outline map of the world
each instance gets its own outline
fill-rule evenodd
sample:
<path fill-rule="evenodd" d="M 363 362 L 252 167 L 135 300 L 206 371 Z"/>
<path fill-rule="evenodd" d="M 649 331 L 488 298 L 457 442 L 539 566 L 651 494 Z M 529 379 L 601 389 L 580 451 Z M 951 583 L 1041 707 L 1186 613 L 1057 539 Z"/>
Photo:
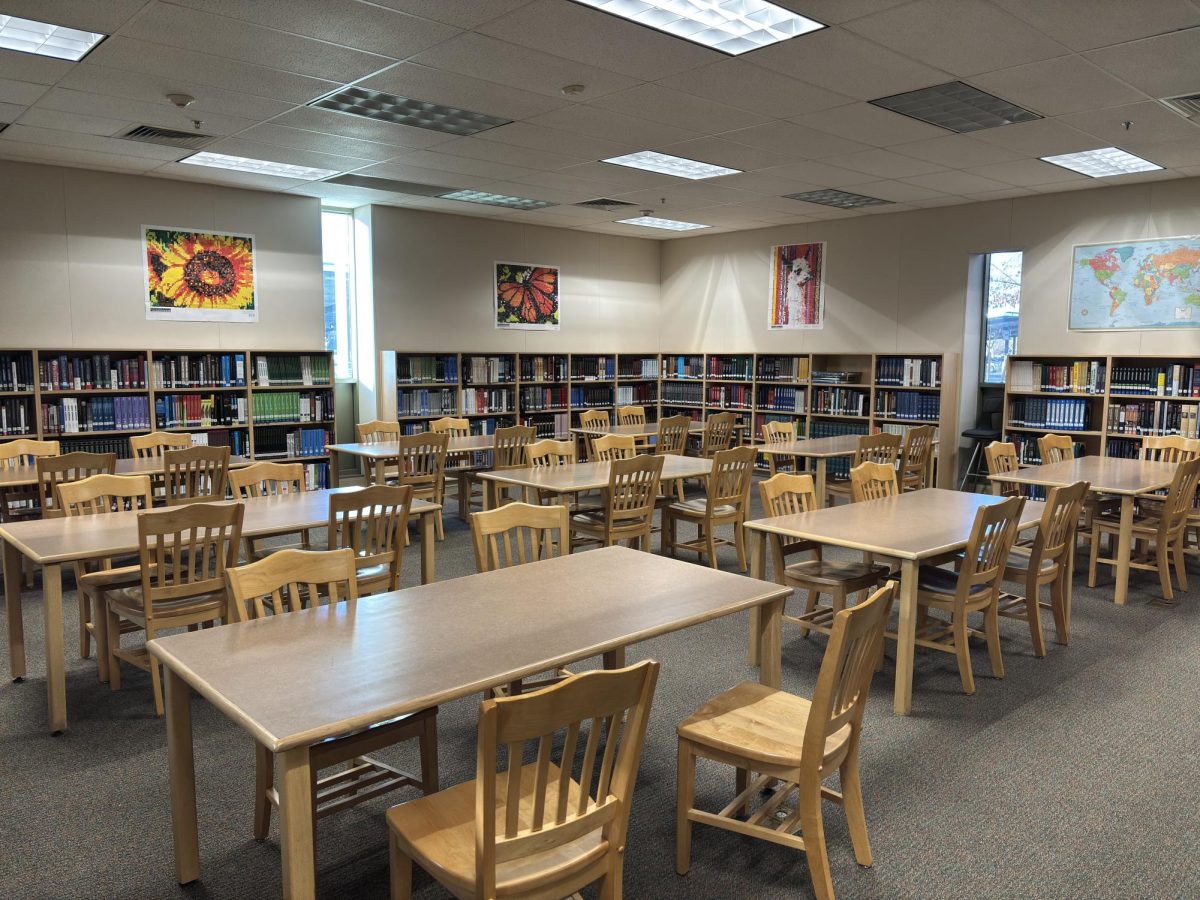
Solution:
<path fill-rule="evenodd" d="M 1070 312 L 1070 327 L 1074 329 L 1133 329 L 1179 327 L 1200 327 L 1200 235 L 1118 243 L 1076 246 L 1073 257 Z"/>

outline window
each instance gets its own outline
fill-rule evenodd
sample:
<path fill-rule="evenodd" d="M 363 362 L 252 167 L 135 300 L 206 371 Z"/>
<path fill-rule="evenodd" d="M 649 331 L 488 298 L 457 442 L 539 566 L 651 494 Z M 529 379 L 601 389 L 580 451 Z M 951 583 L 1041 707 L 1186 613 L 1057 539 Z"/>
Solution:
<path fill-rule="evenodd" d="M 1018 251 L 986 254 L 984 269 L 984 308 L 980 374 L 982 384 L 1004 384 L 1007 357 L 1016 353 L 1017 346 L 1023 254 Z"/>
<path fill-rule="evenodd" d="M 335 376 L 337 380 L 351 380 L 354 376 L 354 314 L 353 310 L 354 272 L 354 217 L 349 211 L 324 209 L 322 213 L 323 280 L 324 294 L 325 349 L 334 353 Z"/>

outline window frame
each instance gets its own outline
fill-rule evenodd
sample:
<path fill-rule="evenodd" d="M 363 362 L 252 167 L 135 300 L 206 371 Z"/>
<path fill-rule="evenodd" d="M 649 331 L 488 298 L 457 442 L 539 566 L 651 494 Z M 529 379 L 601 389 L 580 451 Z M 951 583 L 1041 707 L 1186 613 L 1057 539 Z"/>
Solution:
<path fill-rule="evenodd" d="M 979 387 L 984 388 L 1003 388 L 1006 383 L 1008 358 L 1018 354 L 1019 340 L 1019 316 L 1022 299 L 1021 292 L 1024 270 L 1024 251 L 1021 249 L 992 250 L 983 254 L 980 330 L 979 365 Z M 1020 280 L 1018 281 L 1017 306 L 1016 310 L 1018 329 L 1013 336 L 1011 349 L 1005 353 L 1001 376 L 999 380 L 993 381 L 988 379 L 988 347 L 989 319 L 988 312 L 990 307 L 992 274 L 992 257 L 1004 254 L 1019 254 L 1022 262 Z"/>
<path fill-rule="evenodd" d="M 347 383 L 356 381 L 358 367 L 356 339 L 356 274 L 355 222 L 353 210 L 336 207 L 322 207 L 321 212 L 323 333 L 328 327 L 328 314 L 326 310 L 326 278 L 330 264 L 337 266 L 339 261 L 330 259 L 325 239 L 327 216 L 344 217 L 346 241 L 345 252 L 344 303 L 339 304 L 335 295 L 334 308 L 334 328 L 335 342 L 333 347 L 325 346 L 326 352 L 332 352 L 334 360 L 334 379 L 336 383 Z M 343 328 L 338 328 L 338 317 L 343 319 Z M 335 294 L 337 288 L 335 275 Z"/>

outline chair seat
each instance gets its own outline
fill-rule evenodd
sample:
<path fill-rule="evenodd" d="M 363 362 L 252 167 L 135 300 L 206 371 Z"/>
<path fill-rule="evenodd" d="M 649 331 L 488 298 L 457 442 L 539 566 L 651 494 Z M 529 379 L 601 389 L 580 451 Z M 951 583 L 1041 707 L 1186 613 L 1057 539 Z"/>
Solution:
<path fill-rule="evenodd" d="M 673 503 L 668 508 L 675 514 L 694 516 L 704 516 L 707 512 L 707 501 L 701 498 Z M 717 517 L 730 516 L 736 514 L 737 510 L 735 506 L 729 505 L 721 505 L 713 508 L 712 515 Z"/>
<path fill-rule="evenodd" d="M 129 565 L 85 573 L 79 578 L 78 587 L 92 589 L 131 586 L 140 584 L 141 576 L 141 565 Z"/>
<path fill-rule="evenodd" d="M 919 591 L 945 595 L 951 597 L 955 594 L 959 577 L 958 573 L 932 566 L 920 566 L 917 586 Z M 988 589 L 986 585 L 973 585 L 967 596 L 978 596 L 984 594 Z"/>
<path fill-rule="evenodd" d="M 390 567 L 385 564 L 379 564 L 358 568 L 356 572 L 356 577 L 359 582 L 367 582 L 386 577 L 390 575 Z"/>
<path fill-rule="evenodd" d="M 1029 568 L 1030 556 L 1019 552 L 1011 552 L 1008 558 L 1005 577 L 1011 578 L 1010 573 L 1019 573 L 1022 578 Z M 1039 567 L 1039 574 L 1049 575 L 1057 570 L 1058 566 L 1057 562 L 1053 560 L 1041 560 Z"/>
<path fill-rule="evenodd" d="M 888 576 L 890 570 L 885 566 L 868 565 L 861 562 L 843 562 L 824 560 L 808 560 L 788 565 L 784 571 L 786 577 L 819 586 L 844 586 L 851 592 L 876 584 L 882 579 Z M 863 588 L 854 588 L 854 583 L 861 583 Z"/>
<path fill-rule="evenodd" d="M 693 743 L 772 766 L 797 768 L 801 762 L 802 749 L 811 703 L 807 699 L 754 682 L 743 682 L 706 702 L 676 728 L 679 736 Z M 835 764 L 845 753 L 851 734 L 851 726 L 847 724 L 826 738 L 823 769 Z"/>
<path fill-rule="evenodd" d="M 979 427 L 964 430 L 961 434 L 962 437 L 983 442 L 998 441 L 1001 437 L 999 430 Z"/>
<path fill-rule="evenodd" d="M 207 594 L 156 603 L 154 607 L 154 615 L 168 618 L 174 615 L 188 615 L 205 612 L 217 612 L 226 610 L 226 594 L 222 591 Z M 141 583 L 118 589 L 107 594 L 112 610 L 122 615 L 131 615 L 141 617 L 145 614 Z"/>

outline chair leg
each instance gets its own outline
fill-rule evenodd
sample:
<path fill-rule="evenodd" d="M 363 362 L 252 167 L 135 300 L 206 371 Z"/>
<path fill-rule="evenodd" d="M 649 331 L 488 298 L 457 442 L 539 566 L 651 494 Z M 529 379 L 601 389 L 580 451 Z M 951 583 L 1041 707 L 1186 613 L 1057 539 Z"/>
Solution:
<path fill-rule="evenodd" d="M 843 803 L 856 860 L 860 866 L 871 866 L 873 861 L 869 840 L 862 796 L 857 745 L 842 763 L 840 769 L 840 778 L 843 796 Z"/>
<path fill-rule="evenodd" d="M 419 749 L 421 764 L 422 790 L 427 795 L 436 793 L 439 789 L 438 754 L 436 717 L 430 716 L 425 721 L 419 740 Z"/>
<path fill-rule="evenodd" d="M 694 802 L 695 760 L 690 744 L 686 740 L 678 739 L 677 781 L 676 838 L 676 872 L 680 875 L 686 875 L 690 867 L 691 835 L 691 822 L 688 816 Z"/>
<path fill-rule="evenodd" d="M 1067 645 L 1069 634 L 1069 611 L 1066 607 L 1066 580 L 1071 576 L 1066 572 L 1060 574 L 1050 586 L 1051 606 L 1055 629 L 1055 642 L 1061 645 Z"/>
<path fill-rule="evenodd" d="M 735 548 L 737 553 L 739 568 L 742 573 L 746 573 L 748 568 L 744 531 L 741 520 L 739 520 L 734 522 L 735 540 Z"/>
<path fill-rule="evenodd" d="M 1156 564 L 1164 597 L 1168 601 L 1173 601 L 1174 597 L 1168 554 L 1166 544 L 1160 543 L 1155 548 Z"/>
<path fill-rule="evenodd" d="M 255 790 L 254 813 L 254 840 L 263 842 L 268 836 L 272 811 L 272 804 L 267 793 L 273 788 L 274 762 L 274 754 L 269 750 L 255 741 Z"/>
<path fill-rule="evenodd" d="M 748 769 L 742 768 L 735 768 L 735 791 L 737 795 L 741 795 L 748 787 L 750 773 Z M 735 814 L 746 815 L 748 811 L 748 804 L 745 804 L 734 812 Z"/>
<path fill-rule="evenodd" d="M 96 655 L 98 680 L 102 683 L 109 682 L 108 620 L 104 610 L 104 598 L 98 595 L 90 598 L 93 620 L 95 628 L 94 636 Z"/>
<path fill-rule="evenodd" d="M 120 618 L 108 608 L 107 600 L 102 593 L 101 599 L 105 607 L 107 640 L 108 669 L 110 690 L 115 693 L 121 689 L 121 682 L 120 661 L 116 654 L 120 641 Z"/>
<path fill-rule="evenodd" d="M 719 568 L 719 564 L 717 556 L 717 549 L 715 541 L 715 529 L 710 522 L 705 529 L 704 538 L 706 543 L 709 560 L 711 568 L 715 569 Z"/>
<path fill-rule="evenodd" d="M 436 540 L 440 542 L 445 539 L 442 509 L 437 512 L 437 517 L 435 520 Z"/>
<path fill-rule="evenodd" d="M 1097 569 L 1100 546 L 1099 528 L 1094 526 L 1091 532 L 1091 537 L 1089 541 L 1090 552 L 1089 557 L 1089 567 L 1087 584 L 1089 588 L 1095 588 L 1097 580 Z"/>
<path fill-rule="evenodd" d="M 165 713 L 163 694 L 161 671 L 159 663 L 153 656 L 148 656 L 149 670 L 151 678 L 156 715 L 161 719 Z M 147 642 L 154 636 L 147 631 Z"/>
<path fill-rule="evenodd" d="M 623 851 L 618 850 L 613 859 L 612 865 L 609 871 L 600 881 L 598 887 L 598 900 L 622 900 L 623 894 L 623 867 L 624 855 Z"/>
<path fill-rule="evenodd" d="M 825 839 L 821 802 L 820 787 L 818 783 L 806 790 L 801 788 L 798 801 L 802 832 L 810 875 L 817 900 L 834 900 L 834 893 Z"/>
<path fill-rule="evenodd" d="M 92 604 L 90 595 L 83 588 L 78 585 L 78 575 L 77 578 L 77 590 L 79 617 L 79 654 L 81 659 L 86 659 L 90 657 L 91 647 L 91 633 L 88 628 L 89 623 L 95 622 L 95 617 L 92 611 Z"/>
<path fill-rule="evenodd" d="M 804 613 L 806 616 L 814 611 L 820 596 L 820 591 L 814 587 L 809 589 L 805 592 L 807 594 Z M 801 637 L 806 638 L 812 629 L 806 625 L 799 625 Z"/>
<path fill-rule="evenodd" d="M 1187 592 L 1189 588 L 1186 572 L 1184 553 L 1184 539 L 1187 534 L 1181 534 L 1179 540 L 1175 542 L 1173 554 L 1175 566 L 1176 575 L 1181 591 Z"/>
<path fill-rule="evenodd" d="M 954 612 L 952 627 L 956 654 L 964 693 L 969 695 L 975 693 L 975 688 L 967 632 L 966 612 Z"/>
<path fill-rule="evenodd" d="M 1028 620 L 1033 648 L 1035 656 L 1039 658 L 1044 657 L 1046 652 L 1044 635 L 1041 620 L 1040 597 L 1040 586 L 1035 583 L 1029 586 L 1026 593 L 1026 613 Z M 1051 587 L 1052 601 L 1053 603 L 1053 587 Z M 1056 618 L 1058 606 L 1055 602 Z"/>
<path fill-rule="evenodd" d="M 1005 675 L 1001 650 L 999 628 L 998 605 L 994 601 L 984 612 L 984 616 L 986 636 L 993 676 L 1001 680 Z"/>
<path fill-rule="evenodd" d="M 395 835 L 390 835 L 389 845 L 390 877 L 391 896 L 392 900 L 411 900 L 412 894 L 412 860 L 401 849 Z"/>

